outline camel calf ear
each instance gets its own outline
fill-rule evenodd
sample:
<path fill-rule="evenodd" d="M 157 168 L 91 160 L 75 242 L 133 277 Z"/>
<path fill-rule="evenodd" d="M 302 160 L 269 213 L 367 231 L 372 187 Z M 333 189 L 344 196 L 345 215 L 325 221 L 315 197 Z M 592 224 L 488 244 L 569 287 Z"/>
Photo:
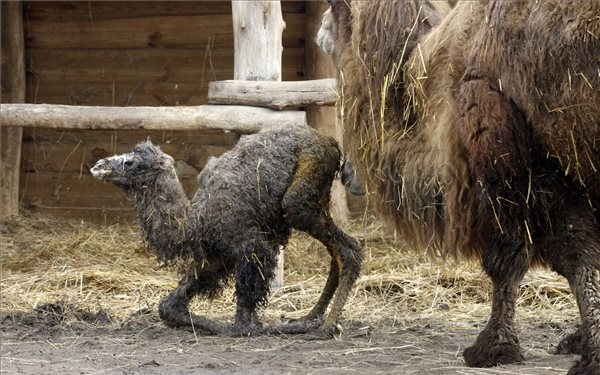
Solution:
<path fill-rule="evenodd" d="M 174 160 L 170 155 L 164 154 L 159 159 L 157 163 L 159 168 L 163 170 L 165 170 L 169 169 L 174 166 L 175 161 Z"/>

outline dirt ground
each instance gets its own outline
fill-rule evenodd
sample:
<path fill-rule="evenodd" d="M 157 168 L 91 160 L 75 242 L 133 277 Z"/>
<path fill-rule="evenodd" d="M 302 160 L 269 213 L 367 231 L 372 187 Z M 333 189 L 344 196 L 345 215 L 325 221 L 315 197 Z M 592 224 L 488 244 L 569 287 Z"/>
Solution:
<path fill-rule="evenodd" d="M 368 322 L 344 321 L 344 333 L 333 340 L 314 340 L 302 335 L 286 336 L 232 337 L 199 336 L 194 331 L 168 328 L 160 322 L 155 311 L 141 313 L 118 326 L 108 321 L 102 312 L 94 314 L 82 314 L 79 320 L 64 320 L 58 306 L 45 307 L 28 314 L 6 315 L 0 324 L 1 373 L 6 374 L 276 374 L 349 374 L 353 373 L 376 374 L 564 374 L 577 356 L 554 355 L 550 353 L 563 335 L 575 326 L 569 323 L 551 325 L 533 320 L 520 322 L 520 334 L 527 361 L 521 364 L 485 369 L 466 368 L 460 353 L 474 339 L 485 320 L 454 322 L 451 311 L 441 311 L 438 317 L 407 316 L 403 322 L 383 321 L 372 327 Z"/>
<path fill-rule="evenodd" d="M 529 273 L 522 286 L 517 311 L 517 323 L 526 363 L 485 369 L 466 368 L 461 354 L 474 340 L 487 321 L 490 310 L 490 284 L 477 265 L 433 263 L 425 257 L 406 250 L 375 223 L 351 225 L 347 230 L 362 243 L 365 254 L 363 269 L 346 306 L 341 323 L 342 333 L 334 339 L 318 340 L 308 335 L 232 337 L 208 336 L 189 330 L 167 328 L 158 317 L 158 304 L 177 284 L 177 271 L 156 267 L 156 259 L 141 243 L 138 227 L 124 225 L 106 226 L 34 216 L 23 216 L 16 218 L 0 218 L 1 281 L 0 326 L 0 373 L 5 374 L 312 374 L 525 374 L 538 375 L 565 374 L 577 356 L 551 354 L 561 338 L 574 330 L 579 321 L 577 309 L 565 281 L 548 270 Z M 285 287 L 272 293 L 267 308 L 260 313 L 265 324 L 276 324 L 283 318 L 295 318 L 307 313 L 316 301 L 325 282 L 328 256 L 320 244 L 304 235 L 294 235 L 286 249 Z M 194 313 L 223 321 L 231 320 L 235 311 L 233 288 L 229 288 L 215 301 L 195 300 L 191 307 Z"/>

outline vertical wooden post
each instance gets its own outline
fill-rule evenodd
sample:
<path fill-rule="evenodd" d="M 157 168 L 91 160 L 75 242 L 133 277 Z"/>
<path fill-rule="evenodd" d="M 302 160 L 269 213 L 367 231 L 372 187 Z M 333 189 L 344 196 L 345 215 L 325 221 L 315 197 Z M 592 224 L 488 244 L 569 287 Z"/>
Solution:
<path fill-rule="evenodd" d="M 336 70 L 330 57 L 321 50 L 314 41 L 321 23 L 322 14 L 330 6 L 325 2 L 306 1 L 306 6 L 307 20 L 308 20 L 305 32 L 306 38 L 306 59 L 305 63 L 306 69 L 305 74 L 308 79 L 336 78 Z M 309 125 L 318 129 L 323 133 L 334 137 L 341 145 L 342 141 L 341 127 L 337 126 L 337 112 L 335 107 L 316 106 L 312 106 L 307 109 L 307 120 Z M 332 215 L 339 224 L 348 222 L 349 212 L 346 195 L 346 190 L 339 180 L 335 180 L 332 189 L 332 202 L 331 207 Z"/>
<path fill-rule="evenodd" d="M 25 99 L 25 79 L 24 44 L 22 7 L 20 1 L 2 1 L 0 7 L 1 61 L 1 101 L 7 103 L 22 103 Z M 13 215 L 18 214 L 19 206 L 19 180 L 21 153 L 22 128 L 0 127 L 0 214 L 6 214 Z"/>
<path fill-rule="evenodd" d="M 234 40 L 234 80 L 244 80 L 281 81 L 282 69 L 282 34 L 285 27 L 281 11 L 281 5 L 279 1 L 234 1 L 232 3 L 232 9 Z"/>
<path fill-rule="evenodd" d="M 282 17 L 280 1 L 256 1 L 232 0 L 232 9 L 234 44 L 234 79 L 238 80 L 265 81 L 281 81 L 282 71 L 282 41 L 285 24 Z M 275 271 L 275 277 L 271 285 L 272 289 L 282 288 L 283 284 L 283 273 L 284 253 L 282 249 L 279 256 L 277 269 Z"/>

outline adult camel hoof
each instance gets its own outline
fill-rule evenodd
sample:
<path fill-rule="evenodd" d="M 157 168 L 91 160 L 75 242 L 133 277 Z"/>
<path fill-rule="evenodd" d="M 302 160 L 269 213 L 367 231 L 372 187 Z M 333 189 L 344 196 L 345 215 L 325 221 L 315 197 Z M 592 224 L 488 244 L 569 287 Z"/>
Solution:
<path fill-rule="evenodd" d="M 594 361 L 587 359 L 583 358 L 579 361 L 568 371 L 567 375 L 600 375 L 600 359 Z"/>
<path fill-rule="evenodd" d="M 582 337 L 581 332 L 582 331 L 578 330 L 571 334 L 570 334 L 560 341 L 554 353 L 557 354 L 582 354 Z"/>
<path fill-rule="evenodd" d="M 463 354 L 466 365 L 470 367 L 490 367 L 498 365 L 522 362 L 524 359 L 518 344 L 477 344 L 476 344 L 464 350 Z"/>

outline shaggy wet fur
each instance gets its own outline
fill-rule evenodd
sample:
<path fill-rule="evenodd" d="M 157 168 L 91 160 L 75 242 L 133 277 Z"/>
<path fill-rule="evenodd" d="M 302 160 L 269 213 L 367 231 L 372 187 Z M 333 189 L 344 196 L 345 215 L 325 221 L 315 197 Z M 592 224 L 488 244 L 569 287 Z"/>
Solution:
<path fill-rule="evenodd" d="M 333 332 L 354 282 L 359 275 L 362 253 L 358 243 L 346 234 L 334 223 L 329 214 L 330 191 L 332 182 L 340 167 L 340 152 L 335 141 L 307 127 L 281 126 L 243 137 L 231 151 L 209 161 L 198 177 L 199 189 L 191 201 L 187 199 L 175 173 L 174 160 L 148 141 L 139 143 L 131 153 L 99 160 L 90 172 L 96 177 L 116 184 L 135 202 L 144 237 L 163 262 L 170 263 L 180 259 L 192 258 L 192 265 L 178 287 L 160 305 L 159 312 L 162 319 L 170 326 L 193 326 L 209 332 L 243 334 L 254 332 L 279 333 L 301 333 L 319 327 L 315 333 L 329 335 Z M 288 241 L 292 228 L 304 231 L 324 244 L 332 258 L 329 276 L 319 301 L 307 316 L 297 321 L 273 327 L 263 328 L 256 311 L 267 304 L 270 283 L 280 250 Z M 196 294 L 214 298 L 231 277 L 235 280 L 237 307 L 235 323 L 232 329 L 209 319 L 190 314 L 187 304 Z M 337 289 L 332 307 L 323 323 L 325 312 Z"/>
<path fill-rule="evenodd" d="M 515 304 L 520 282 L 531 265 L 547 266 L 567 278 L 578 303 L 582 327 L 559 345 L 559 351 L 581 353 L 581 357 L 568 374 L 600 375 L 600 289 L 597 276 L 600 268 L 600 16 L 600 2 L 526 1 L 501 1 L 459 2 L 452 10 L 443 2 L 421 0 L 403 1 L 335 1 L 325 15 L 316 40 L 339 66 L 341 120 L 344 127 L 344 146 L 361 180 L 403 238 L 417 248 L 442 257 L 479 259 L 493 283 L 492 317 L 474 344 L 463 352 L 468 366 L 490 366 L 523 360 L 514 324 Z"/>

